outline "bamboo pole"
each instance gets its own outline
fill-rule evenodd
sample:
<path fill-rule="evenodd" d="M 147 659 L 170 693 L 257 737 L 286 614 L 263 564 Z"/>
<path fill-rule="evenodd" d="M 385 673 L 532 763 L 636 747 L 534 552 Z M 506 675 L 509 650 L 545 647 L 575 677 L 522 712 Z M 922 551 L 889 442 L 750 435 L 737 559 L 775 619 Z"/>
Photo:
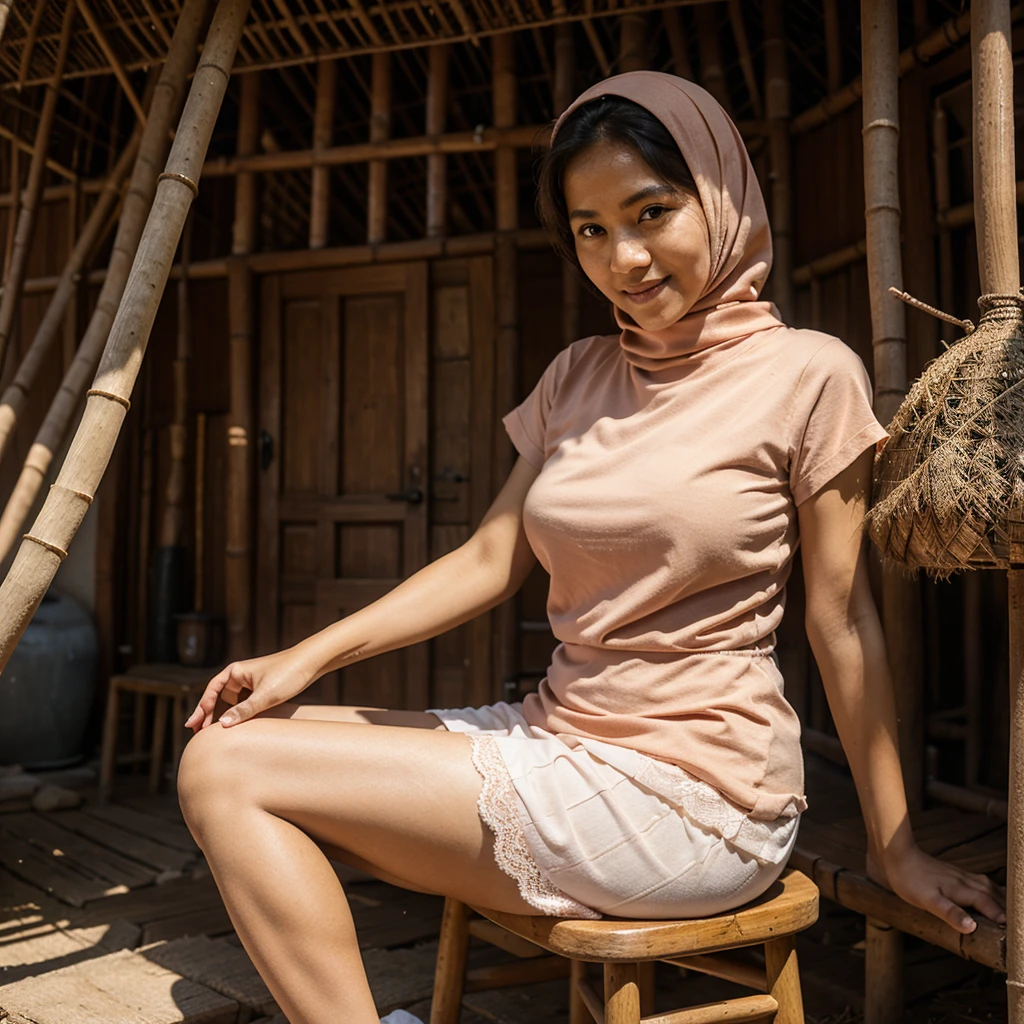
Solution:
<path fill-rule="evenodd" d="M 841 88 L 842 80 L 842 57 L 840 31 L 837 0 L 823 0 L 823 11 L 825 27 L 826 56 L 827 66 L 827 88 L 830 95 L 835 93 Z"/>
<path fill-rule="evenodd" d="M 693 81 L 693 72 L 681 19 L 681 11 L 674 7 L 665 7 L 662 12 L 663 20 L 670 47 L 672 58 L 673 70 L 676 75 Z"/>
<path fill-rule="evenodd" d="M 378 144 L 387 140 L 390 134 L 390 53 L 382 52 L 372 56 L 370 144 Z M 370 244 L 382 242 L 386 237 L 387 211 L 387 178 L 388 166 L 386 160 L 371 160 L 369 167 L 367 218 L 367 239 Z"/>
<path fill-rule="evenodd" d="M 27 399 L 39 371 L 49 355 L 58 337 L 67 311 L 77 294 L 79 279 L 87 261 L 108 225 L 108 219 L 120 197 L 122 186 L 138 150 L 140 133 L 136 132 L 129 140 L 78 238 L 31 344 L 25 354 L 13 380 L 0 397 L 0 460 L 2 460 L 9 438 Z"/>
<path fill-rule="evenodd" d="M 194 522 L 194 588 L 193 603 L 195 611 L 200 612 L 204 610 L 205 593 L 205 498 L 206 440 L 206 414 L 201 412 L 196 415 L 196 438 Z"/>
<path fill-rule="evenodd" d="M 443 43 L 429 48 L 429 57 L 426 102 L 426 133 L 428 137 L 440 137 L 445 131 L 446 111 L 448 95 L 448 75 L 449 47 Z M 443 153 L 431 153 L 427 158 L 426 237 L 441 237 L 447 233 L 447 160 Z"/>
<path fill-rule="evenodd" d="M 77 0 L 78 8 L 100 48 L 106 58 L 126 97 L 133 108 L 140 123 L 145 125 L 146 115 L 142 105 L 132 86 L 124 67 L 117 57 L 89 4 L 89 0 Z"/>
<path fill-rule="evenodd" d="M 496 333 L 495 346 L 495 391 L 497 407 L 501 413 L 513 407 L 519 398 L 519 327 L 518 260 L 514 234 L 518 224 L 518 186 L 515 148 L 499 147 L 494 154 L 496 239 L 494 260 Z M 517 116 L 517 101 L 513 33 L 492 36 L 492 98 L 495 127 L 508 127 L 514 124 Z M 513 598 L 500 605 L 496 614 L 495 664 L 505 699 L 516 699 L 518 662 L 516 637 L 519 618 L 517 600 Z M 507 478 L 513 466 L 513 448 L 500 430 L 495 437 L 494 470 L 492 478 L 499 487 Z"/>
<path fill-rule="evenodd" d="M 253 363 L 253 274 L 247 257 L 252 253 L 257 213 L 255 190 L 237 190 L 232 251 L 237 258 L 228 264 L 228 282 L 230 413 L 228 423 L 225 570 L 228 657 L 233 660 L 248 656 L 252 648 L 251 547 L 251 509 L 253 505 L 253 450 L 249 443 L 253 421 L 252 369 Z M 259 106 L 258 77 L 253 75 L 243 78 L 237 150 L 240 154 L 255 151 L 259 132 Z"/>
<path fill-rule="evenodd" d="M 170 428 L 170 463 L 164 490 L 164 506 L 158 544 L 162 547 L 175 547 L 181 545 L 184 531 L 184 510 L 189 408 L 189 367 L 192 354 L 188 270 L 193 220 L 191 216 L 187 219 L 182 235 L 180 249 L 181 274 L 177 282 L 177 314 L 176 355 L 173 365 L 173 418 Z"/>
<path fill-rule="evenodd" d="M 42 189 L 46 157 L 62 78 L 67 58 L 75 8 L 69 3 L 65 10 L 53 75 L 48 83 L 36 134 L 33 154 L 28 173 L 27 185 L 18 214 L 9 268 L 0 302 L 0 367 L 2 367 L 14 322 L 28 265 L 29 252 L 34 234 Z"/>
<path fill-rule="evenodd" d="M 313 144 L 314 155 L 330 147 L 332 136 L 335 102 L 336 73 L 337 65 L 335 61 L 326 60 L 318 62 Z M 324 248 L 327 244 L 329 231 L 330 167 L 314 163 L 311 180 L 309 248 L 314 249 Z"/>
<path fill-rule="evenodd" d="M 1017 295 L 1020 288 L 1014 162 L 1013 85 L 1009 0 L 976 0 L 972 7 L 972 58 L 975 214 L 981 294 Z M 1024 811 L 1024 637 L 1024 571 L 1017 545 L 1011 545 L 1011 567 L 1008 571 L 1010 714 L 1007 880 L 1007 975 L 1008 1019 L 1011 1024 L 1024 1022 Z M 1008 514 L 1019 519 L 1020 508 L 1012 508 Z"/>
<path fill-rule="evenodd" d="M 898 179 L 899 116 L 897 10 L 892 0 L 861 0 L 862 63 L 864 83 L 863 112 L 866 242 L 875 385 L 875 412 L 881 422 L 889 423 L 906 394 L 908 383 L 905 306 L 887 291 L 890 286 L 903 290 Z M 882 615 L 899 725 L 899 747 L 909 807 L 920 808 L 923 796 L 923 752 L 920 594 L 915 580 L 906 580 L 899 572 L 888 567 L 882 570 Z M 868 918 L 865 969 L 865 1024 L 891 1024 L 903 1018 L 902 934 L 885 923 Z"/>
<path fill-rule="evenodd" d="M 760 90 L 759 90 L 741 5 L 740 0 L 729 0 L 729 11 L 730 23 L 739 55 L 740 63 L 755 118 L 760 119 L 763 115 Z"/>
<path fill-rule="evenodd" d="M 131 287 L 125 291 L 77 430 L 60 473 L 0 589 L 0 670 L 4 665 L 47 590 L 92 500 L 117 440 L 184 222 L 196 192 L 203 162 L 222 101 L 250 0 L 220 0 L 192 84 L 132 267 Z"/>
<path fill-rule="evenodd" d="M 645 13 L 637 11 L 627 11 L 620 16 L 619 33 L 620 48 L 617 72 L 622 73 L 647 69 L 649 65 L 647 54 L 647 27 Z"/>
<path fill-rule="evenodd" d="M 697 25 L 698 41 L 700 56 L 701 83 L 727 111 L 731 112 L 731 102 L 726 82 L 718 31 L 716 5 L 703 2 L 694 8 Z"/>
<path fill-rule="evenodd" d="M 792 267 L 790 171 L 791 160 L 789 130 L 790 92 L 786 55 L 782 0 L 765 0 L 764 6 L 765 106 L 769 127 L 769 142 L 771 166 L 771 225 L 774 255 L 771 282 L 772 297 L 784 318 L 792 315 L 791 271 Z"/>
<path fill-rule="evenodd" d="M 144 128 L 112 250 L 109 268 L 92 317 L 71 367 L 67 372 L 29 451 L 21 473 L 0 520 L 0 559 L 10 550 L 39 491 L 55 451 L 64 439 L 70 419 L 96 368 L 125 288 L 169 143 L 169 134 L 180 106 L 187 77 L 194 65 L 198 38 L 208 0 L 185 0 L 167 59 L 156 87 L 148 120 Z"/>
<path fill-rule="evenodd" d="M 4 283 L 8 280 L 10 271 L 18 209 L 20 205 L 21 190 L 20 183 L 21 172 L 20 168 L 19 151 L 17 145 L 12 145 L 10 155 L 10 186 L 8 197 L 10 202 L 4 246 L 3 273 Z"/>
<path fill-rule="evenodd" d="M 24 40 L 16 85 L 17 92 L 21 92 L 26 80 L 39 29 L 46 7 L 46 0 L 38 0 Z"/>

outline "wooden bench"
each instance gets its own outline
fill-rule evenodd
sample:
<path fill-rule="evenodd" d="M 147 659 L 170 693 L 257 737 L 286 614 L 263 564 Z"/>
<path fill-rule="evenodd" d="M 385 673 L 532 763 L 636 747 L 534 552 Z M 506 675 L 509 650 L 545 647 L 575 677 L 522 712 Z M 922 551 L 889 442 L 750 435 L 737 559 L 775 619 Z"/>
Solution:
<path fill-rule="evenodd" d="M 866 840 L 863 821 L 859 816 L 828 824 L 819 823 L 810 811 L 803 816 L 790 864 L 812 878 L 824 897 L 867 917 L 868 935 L 865 964 L 866 1021 L 899 1019 L 902 1013 L 900 933 L 912 935 L 969 960 L 1006 972 L 1006 928 L 979 916 L 976 930 L 966 936 L 945 924 L 942 920 L 909 904 L 868 878 L 865 870 Z M 923 851 L 971 871 L 987 874 L 1001 882 L 1006 860 L 1006 824 L 998 819 L 944 807 L 912 813 L 914 835 Z M 887 938 L 885 930 L 896 929 Z"/>
<path fill-rule="evenodd" d="M 762 897 L 735 910 L 703 919 L 659 921 L 606 918 L 595 921 L 506 914 L 447 900 L 442 922 L 430 1024 L 457 1024 L 465 984 L 468 941 L 470 931 L 521 956 L 536 956 L 540 950 L 554 955 L 533 961 L 542 970 L 509 972 L 487 988 L 560 976 L 555 968 L 569 960 L 570 988 L 570 1024 L 638 1024 L 647 1019 L 663 1024 L 697 1024 L 774 1019 L 779 1024 L 803 1024 L 804 1018 L 794 935 L 814 923 L 818 914 L 818 890 L 806 875 L 789 868 Z M 652 987 L 648 966 L 660 961 L 722 978 L 756 990 L 757 994 L 650 1016 Z M 722 954 L 731 950 L 759 945 L 764 947 L 766 971 Z M 603 994 L 595 990 L 586 978 L 586 962 L 603 964 Z M 468 917 L 471 911 L 481 915 L 493 929 L 474 929 Z M 470 979 L 475 989 L 485 987 L 477 976 Z"/>

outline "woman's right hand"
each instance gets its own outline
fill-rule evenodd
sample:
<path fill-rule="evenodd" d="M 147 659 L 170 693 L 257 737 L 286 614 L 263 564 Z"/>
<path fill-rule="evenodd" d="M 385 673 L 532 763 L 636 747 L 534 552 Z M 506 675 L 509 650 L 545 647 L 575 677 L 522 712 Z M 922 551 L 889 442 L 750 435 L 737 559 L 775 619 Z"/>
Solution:
<path fill-rule="evenodd" d="M 227 693 L 233 694 L 234 707 L 225 711 L 217 721 L 226 727 L 248 719 L 261 712 L 291 700 L 313 682 L 314 675 L 302 661 L 293 648 L 266 656 L 230 663 L 209 682 L 196 708 L 183 725 L 195 733 L 214 724 L 218 697 L 223 701 Z M 244 700 L 238 700 L 243 690 L 252 691 Z"/>

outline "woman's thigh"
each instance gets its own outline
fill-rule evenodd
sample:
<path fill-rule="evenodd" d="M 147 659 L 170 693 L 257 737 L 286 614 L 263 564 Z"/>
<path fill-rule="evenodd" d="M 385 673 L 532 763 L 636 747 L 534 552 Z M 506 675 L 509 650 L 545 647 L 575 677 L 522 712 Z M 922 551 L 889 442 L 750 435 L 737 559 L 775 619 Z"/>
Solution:
<path fill-rule="evenodd" d="M 189 739 L 179 768 L 178 789 L 183 812 L 200 845 L 212 829 L 232 829 L 231 810 L 240 800 L 294 824 L 320 845 L 341 850 L 395 880 L 470 902 L 515 913 L 537 913 L 520 897 L 516 883 L 496 866 L 492 835 L 479 819 L 477 804 L 482 782 L 471 761 L 468 737 L 437 728 L 359 727 L 364 721 L 310 719 L 300 724 L 289 718 L 263 715 L 227 729 L 216 723 Z"/>
<path fill-rule="evenodd" d="M 444 726 L 436 716 L 425 712 L 411 711 L 359 706 L 345 706 L 306 704 L 286 702 L 275 707 L 259 713 L 253 718 L 269 718 L 326 721 L 381 725 L 410 728 L 444 730 Z"/>

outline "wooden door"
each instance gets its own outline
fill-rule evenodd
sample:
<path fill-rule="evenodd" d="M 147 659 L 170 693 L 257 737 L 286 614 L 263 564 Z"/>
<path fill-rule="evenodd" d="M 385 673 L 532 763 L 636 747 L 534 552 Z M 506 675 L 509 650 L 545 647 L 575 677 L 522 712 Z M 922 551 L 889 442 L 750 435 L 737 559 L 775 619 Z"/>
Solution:
<path fill-rule="evenodd" d="M 262 652 L 283 648 L 377 599 L 427 562 L 428 269 L 424 262 L 273 275 L 261 282 L 260 409 L 259 454 L 260 493 L 257 595 L 257 646 Z M 312 685 L 299 700 L 420 709 L 428 704 L 428 659 L 426 645 L 421 644 L 355 664 Z"/>

